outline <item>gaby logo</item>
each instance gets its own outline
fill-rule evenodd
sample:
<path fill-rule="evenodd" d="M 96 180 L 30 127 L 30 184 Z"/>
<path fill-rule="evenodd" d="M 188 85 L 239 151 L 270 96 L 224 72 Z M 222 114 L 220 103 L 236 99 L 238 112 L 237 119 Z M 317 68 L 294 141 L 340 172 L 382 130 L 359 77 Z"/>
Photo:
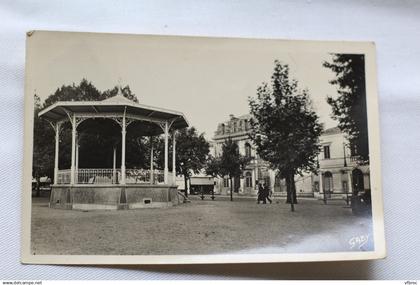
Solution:
<path fill-rule="evenodd" d="M 361 236 L 356 236 L 351 238 L 349 241 L 350 249 L 354 249 L 354 248 L 358 247 L 359 251 L 361 249 L 363 245 L 364 245 L 368 242 L 369 238 L 369 235 L 359 235 Z"/>

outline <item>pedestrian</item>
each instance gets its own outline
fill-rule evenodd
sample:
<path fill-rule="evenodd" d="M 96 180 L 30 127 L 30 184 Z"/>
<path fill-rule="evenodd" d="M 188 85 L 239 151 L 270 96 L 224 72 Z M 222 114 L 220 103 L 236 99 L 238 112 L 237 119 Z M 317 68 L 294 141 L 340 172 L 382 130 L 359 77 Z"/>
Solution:
<path fill-rule="evenodd" d="M 272 204 L 272 200 L 269 198 L 272 196 L 272 192 L 270 188 L 264 183 L 263 188 L 264 186 L 264 191 L 266 199 L 268 200 L 270 204 Z"/>
<path fill-rule="evenodd" d="M 262 184 L 260 183 L 258 183 L 258 191 L 257 204 L 260 204 L 260 200 L 261 201 L 264 203 L 262 204 L 266 204 L 266 199 L 265 190 Z"/>

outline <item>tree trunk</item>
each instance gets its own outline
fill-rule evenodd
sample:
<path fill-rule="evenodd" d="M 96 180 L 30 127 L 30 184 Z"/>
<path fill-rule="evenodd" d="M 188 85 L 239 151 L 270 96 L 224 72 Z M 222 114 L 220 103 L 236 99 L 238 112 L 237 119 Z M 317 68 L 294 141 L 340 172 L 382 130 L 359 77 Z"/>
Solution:
<path fill-rule="evenodd" d="M 285 179 L 286 183 L 287 196 L 286 203 L 290 204 L 292 201 L 293 192 L 292 189 L 292 182 L 290 178 L 290 175 L 286 175 Z"/>
<path fill-rule="evenodd" d="M 291 203 L 291 198 L 290 183 L 288 174 L 285 178 L 286 186 L 286 192 L 287 194 L 286 203 Z"/>
<path fill-rule="evenodd" d="M 297 204 L 297 195 L 295 182 L 294 178 L 294 174 L 291 175 L 291 180 L 292 192 L 293 204 Z"/>
<path fill-rule="evenodd" d="M 288 175 L 287 173 L 285 180 L 286 178 L 287 196 L 286 203 L 289 203 L 291 206 L 291 210 L 293 213 L 294 209 L 294 204 L 298 203 L 297 202 L 296 195 L 296 190 L 294 180 L 294 175 L 293 173 L 289 173 Z"/>
<path fill-rule="evenodd" d="M 188 179 L 186 175 L 184 173 L 184 182 L 185 196 L 188 197 Z"/>
<path fill-rule="evenodd" d="M 233 181 L 231 176 L 230 179 L 230 201 L 233 201 L 233 182 L 232 184 Z"/>

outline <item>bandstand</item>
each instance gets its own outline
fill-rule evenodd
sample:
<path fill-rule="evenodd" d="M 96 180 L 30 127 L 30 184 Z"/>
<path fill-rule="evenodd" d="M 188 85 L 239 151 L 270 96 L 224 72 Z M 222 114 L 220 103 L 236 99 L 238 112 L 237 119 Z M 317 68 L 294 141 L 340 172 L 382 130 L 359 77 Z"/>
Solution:
<path fill-rule="evenodd" d="M 136 103 L 124 97 L 120 90 L 116 96 L 100 101 L 59 101 L 39 112 L 39 116 L 49 122 L 55 131 L 54 183 L 52 187 L 50 199 L 50 207 L 59 208 L 85 210 L 106 209 L 112 210 L 151 207 L 163 207 L 175 205 L 180 202 L 176 184 L 176 172 L 168 172 L 168 136 L 173 135 L 172 144 L 172 170 L 176 167 L 175 130 L 188 127 L 188 122 L 183 113 Z M 113 168 L 78 168 L 79 159 L 78 126 L 87 119 L 113 119 L 121 128 L 121 159 L 120 168 L 117 168 L 116 155 L 116 148 L 113 149 Z M 135 121 L 135 127 L 144 130 L 143 134 L 152 137 L 164 134 L 164 169 L 154 169 L 153 164 L 154 150 L 152 145 L 150 146 L 151 158 L 150 169 L 126 169 L 126 139 L 127 127 Z M 60 132 L 65 122 L 69 122 L 72 130 L 71 143 L 71 163 L 70 169 L 59 169 Z"/>

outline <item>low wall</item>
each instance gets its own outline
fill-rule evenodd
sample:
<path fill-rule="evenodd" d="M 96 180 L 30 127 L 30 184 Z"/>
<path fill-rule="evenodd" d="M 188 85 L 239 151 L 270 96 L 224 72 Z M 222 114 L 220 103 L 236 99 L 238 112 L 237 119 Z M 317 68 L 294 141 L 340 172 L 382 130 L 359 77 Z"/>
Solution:
<path fill-rule="evenodd" d="M 296 195 L 297 197 L 312 198 L 314 197 L 314 193 L 310 192 L 297 192 Z M 283 191 L 281 192 L 274 192 L 274 196 L 277 197 L 287 197 L 287 192 Z"/>
<path fill-rule="evenodd" d="M 111 210 L 124 209 L 147 208 L 166 207 L 176 205 L 180 203 L 177 193 L 177 186 L 161 185 L 76 185 L 72 186 L 68 185 L 53 185 L 51 190 L 50 203 L 51 208 L 71 209 L 80 210 Z"/>

